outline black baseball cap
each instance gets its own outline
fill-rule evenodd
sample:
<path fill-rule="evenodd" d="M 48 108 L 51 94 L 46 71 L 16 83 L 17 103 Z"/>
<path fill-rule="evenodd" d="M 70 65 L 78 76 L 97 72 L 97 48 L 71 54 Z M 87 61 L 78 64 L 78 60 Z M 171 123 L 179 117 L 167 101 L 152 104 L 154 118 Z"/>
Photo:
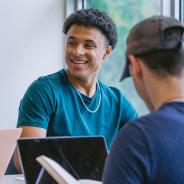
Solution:
<path fill-rule="evenodd" d="M 133 27 L 129 33 L 126 43 L 127 47 L 125 52 L 126 62 L 124 70 L 121 76 L 120 81 L 130 76 L 128 65 L 129 64 L 127 59 L 130 54 L 137 56 L 135 55 L 137 55 L 160 50 L 165 50 L 174 49 L 178 47 L 178 44 L 181 44 L 183 41 L 183 36 L 184 26 L 181 22 L 176 19 L 172 17 L 160 16 L 153 16 L 151 17 L 146 19 L 138 23 Z M 181 32 L 181 37 L 174 39 L 166 39 L 168 38 L 164 36 L 165 31 L 169 30 L 175 28 Z"/>

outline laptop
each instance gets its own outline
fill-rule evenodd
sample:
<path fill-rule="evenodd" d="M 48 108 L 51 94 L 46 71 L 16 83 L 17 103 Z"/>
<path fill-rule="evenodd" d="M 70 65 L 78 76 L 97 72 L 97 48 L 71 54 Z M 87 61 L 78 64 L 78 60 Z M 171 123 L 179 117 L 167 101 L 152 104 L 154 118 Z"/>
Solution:
<path fill-rule="evenodd" d="M 15 149 L 17 143 L 17 139 L 20 137 L 22 129 L 20 128 L 16 128 L 12 129 L 4 129 L 0 130 L 0 177 L 4 175 L 9 163 Z"/>
<path fill-rule="evenodd" d="M 40 164 L 36 161 L 36 157 L 41 156 L 39 155 L 44 155 L 54 160 L 64 167 L 65 169 L 77 179 L 88 179 L 101 180 L 104 166 L 106 158 L 108 153 L 106 144 L 104 138 L 100 136 L 98 137 L 84 136 L 79 137 L 58 137 L 36 138 L 30 138 L 24 139 L 22 138 L 18 140 L 18 146 L 19 154 L 21 161 L 21 165 L 25 178 L 27 184 L 31 184 L 36 182 L 38 177 L 41 170 Z"/>

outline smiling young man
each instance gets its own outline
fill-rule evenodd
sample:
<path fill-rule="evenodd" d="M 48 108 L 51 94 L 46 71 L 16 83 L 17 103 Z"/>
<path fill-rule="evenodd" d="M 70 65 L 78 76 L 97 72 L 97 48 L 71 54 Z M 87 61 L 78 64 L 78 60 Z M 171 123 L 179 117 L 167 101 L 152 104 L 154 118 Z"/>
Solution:
<path fill-rule="evenodd" d="M 70 15 L 66 20 L 63 27 L 63 31 L 66 35 L 65 61 L 66 61 L 67 68 L 53 74 L 47 76 L 41 77 L 32 83 L 25 94 L 20 104 L 18 120 L 17 126 L 23 129 L 22 137 L 35 137 L 58 136 L 73 136 L 90 135 L 88 136 L 99 135 L 104 136 L 109 149 L 119 129 L 126 123 L 137 118 L 137 113 L 128 100 L 123 96 L 119 90 L 113 87 L 109 87 L 98 80 L 98 74 L 105 59 L 115 47 L 117 40 L 117 32 L 115 24 L 107 14 L 96 9 L 84 9 Z"/>

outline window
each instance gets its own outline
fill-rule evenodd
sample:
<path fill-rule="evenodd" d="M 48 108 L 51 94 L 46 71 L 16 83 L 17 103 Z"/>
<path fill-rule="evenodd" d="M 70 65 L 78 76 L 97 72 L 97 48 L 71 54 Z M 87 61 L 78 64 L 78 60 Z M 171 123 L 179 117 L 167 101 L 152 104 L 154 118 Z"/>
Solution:
<path fill-rule="evenodd" d="M 180 6 L 179 10 L 180 16 L 181 21 L 184 23 L 184 0 L 180 0 Z"/>

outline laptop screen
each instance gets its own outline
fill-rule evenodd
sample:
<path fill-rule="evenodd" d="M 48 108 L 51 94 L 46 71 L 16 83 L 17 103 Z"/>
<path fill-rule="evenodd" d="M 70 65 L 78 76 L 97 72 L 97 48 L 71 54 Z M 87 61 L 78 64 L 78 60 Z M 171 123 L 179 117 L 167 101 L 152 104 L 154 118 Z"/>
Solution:
<path fill-rule="evenodd" d="M 20 128 L 14 128 L 12 129 L 4 129 L 0 130 L 0 177 L 4 175 L 14 151 L 17 143 L 17 139 L 20 137 L 22 129 Z"/>
<path fill-rule="evenodd" d="M 103 137 L 48 137 L 50 138 L 30 139 L 18 139 L 18 147 L 24 173 L 27 184 L 35 183 L 40 171 L 41 167 L 37 161 L 35 160 L 37 156 L 44 155 L 49 157 L 57 162 L 61 165 L 71 174 L 77 179 L 90 179 L 101 180 L 105 161 L 107 154 L 107 150 L 105 142 Z"/>

